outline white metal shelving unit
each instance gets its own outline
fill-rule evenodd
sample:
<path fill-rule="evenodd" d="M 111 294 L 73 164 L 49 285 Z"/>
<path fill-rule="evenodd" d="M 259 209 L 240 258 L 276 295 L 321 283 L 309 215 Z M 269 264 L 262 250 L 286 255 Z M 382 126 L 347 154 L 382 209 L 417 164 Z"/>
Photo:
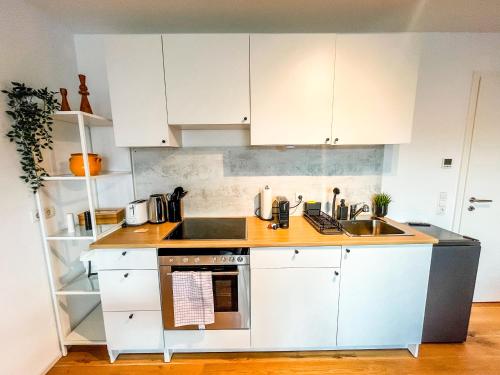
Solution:
<path fill-rule="evenodd" d="M 130 175 L 132 171 L 105 171 L 96 176 L 91 176 L 88 161 L 88 152 L 90 143 L 88 139 L 86 129 L 93 127 L 112 127 L 111 120 L 96 115 L 78 111 L 71 111 L 63 112 L 59 111 L 52 116 L 56 126 L 78 126 L 81 150 L 83 157 L 85 176 L 81 177 L 68 174 L 56 175 L 44 178 L 47 184 L 53 181 L 80 181 L 85 184 L 87 199 L 92 222 L 92 230 L 85 230 L 76 225 L 76 231 L 72 233 L 68 232 L 67 228 L 60 229 L 54 233 L 48 233 L 45 215 L 40 214 L 40 225 L 43 241 L 45 257 L 57 327 L 61 350 L 63 355 L 67 355 L 67 345 L 106 345 L 102 311 L 100 302 L 73 328 L 69 334 L 65 334 L 62 325 L 59 298 L 65 296 L 99 296 L 100 292 L 97 277 L 83 273 L 61 287 L 57 287 L 52 261 L 51 241 L 94 241 L 120 228 L 122 223 L 111 225 L 96 225 L 95 211 L 98 206 L 92 188 L 98 189 L 95 184 L 96 180 L 118 176 Z M 43 213 L 43 203 L 38 191 L 35 196 L 38 213 Z"/>

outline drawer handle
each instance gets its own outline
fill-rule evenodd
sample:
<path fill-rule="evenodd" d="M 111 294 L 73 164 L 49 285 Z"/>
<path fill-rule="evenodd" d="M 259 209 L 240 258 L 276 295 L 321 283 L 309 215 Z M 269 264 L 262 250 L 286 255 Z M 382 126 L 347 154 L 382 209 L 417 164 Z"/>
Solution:
<path fill-rule="evenodd" d="M 129 273 L 126 273 L 123 275 L 125 279 L 126 278 L 129 276 Z"/>
<path fill-rule="evenodd" d="M 125 256 L 127 253 L 127 251 L 123 251 L 122 254 L 122 256 Z"/>
<path fill-rule="evenodd" d="M 133 313 L 129 315 L 129 319 L 132 319 L 134 315 Z"/>
<path fill-rule="evenodd" d="M 295 254 L 299 254 L 299 250 L 295 249 L 294 253 L 295 251 Z"/>
<path fill-rule="evenodd" d="M 339 272 L 337 271 L 336 271 L 333 273 L 337 276 L 339 276 Z"/>
<path fill-rule="evenodd" d="M 351 250 L 350 249 L 346 249 L 346 253 L 350 253 Z"/>

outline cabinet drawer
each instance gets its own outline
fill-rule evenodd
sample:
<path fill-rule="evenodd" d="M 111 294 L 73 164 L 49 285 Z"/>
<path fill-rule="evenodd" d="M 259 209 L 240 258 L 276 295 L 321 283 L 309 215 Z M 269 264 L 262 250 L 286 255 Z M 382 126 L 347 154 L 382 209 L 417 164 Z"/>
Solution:
<path fill-rule="evenodd" d="M 340 267 L 341 257 L 341 247 L 295 247 L 293 248 L 255 248 L 251 249 L 251 254 L 250 262 L 251 268 L 290 268 L 299 267 L 303 268 L 312 267 Z"/>
<path fill-rule="evenodd" d="M 108 347 L 113 350 L 141 350 L 148 349 L 150 350 L 163 349 L 163 329 L 162 324 L 161 311 L 132 311 L 128 312 L 104 312 L 104 322 Z"/>
<path fill-rule="evenodd" d="M 117 249 L 107 250 L 109 249 L 96 250 L 96 254 L 93 258 L 98 270 L 127 269 L 157 269 L 157 251 L 153 248 L 149 248 L 145 249 Z"/>
<path fill-rule="evenodd" d="M 160 310 L 160 302 L 159 279 L 157 270 L 109 270 L 99 272 L 99 280 L 103 311 L 121 311 L 144 310 Z"/>

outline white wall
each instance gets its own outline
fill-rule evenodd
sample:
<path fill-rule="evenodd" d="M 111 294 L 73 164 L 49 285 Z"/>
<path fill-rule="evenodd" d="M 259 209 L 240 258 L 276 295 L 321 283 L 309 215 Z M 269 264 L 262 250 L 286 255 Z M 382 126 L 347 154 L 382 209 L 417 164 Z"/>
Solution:
<path fill-rule="evenodd" d="M 0 283 L 2 287 L 2 312 L 0 322 L 0 374 L 40 374 L 60 356 L 43 255 L 38 223 L 31 223 L 30 214 L 34 207 L 33 195 L 19 178 L 20 172 L 18 157 L 14 147 L 4 135 L 10 123 L 5 114 L 5 97 L 1 93 L 0 106 L 0 182 L 3 204 L 2 202 L 0 233 L 2 244 L 0 255 Z M 73 41 L 69 33 L 61 26 L 23 1 L 15 0 L 3 0 L 0 17 L 0 88 L 10 87 L 9 81 L 20 81 L 36 87 L 48 86 L 56 90 L 60 87 L 66 87 L 72 91 L 72 102 L 76 103 L 74 93 L 77 87 Z"/>
<path fill-rule="evenodd" d="M 385 170 L 381 188 L 393 195 L 394 201 L 391 205 L 389 215 L 398 220 L 414 220 L 427 221 L 451 230 L 453 220 L 463 143 L 473 75 L 473 71 L 500 71 L 500 34 L 433 33 L 424 34 L 416 102 L 413 136 L 411 144 L 396 146 L 386 146 Z M 437 214 L 437 205 L 440 192 L 447 192 L 448 196 L 447 210 L 444 214 Z M 454 166 L 450 169 L 441 169 L 441 159 L 445 157 L 453 158 Z"/>
<path fill-rule="evenodd" d="M 74 35 L 74 42 L 76 53 L 78 72 L 87 76 L 87 84 L 90 93 L 89 100 L 92 106 L 93 112 L 107 118 L 112 118 L 106 69 L 105 54 L 104 35 Z M 123 79 L 126 80 L 125 76 Z"/>

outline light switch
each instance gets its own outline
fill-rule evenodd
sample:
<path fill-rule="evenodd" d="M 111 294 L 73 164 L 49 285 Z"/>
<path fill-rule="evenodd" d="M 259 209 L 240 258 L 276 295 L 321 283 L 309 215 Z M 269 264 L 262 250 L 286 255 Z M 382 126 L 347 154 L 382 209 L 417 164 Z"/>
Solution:
<path fill-rule="evenodd" d="M 447 207 L 447 192 L 440 192 L 437 206 L 437 212 L 435 212 L 439 215 L 443 215 L 446 213 Z"/>

